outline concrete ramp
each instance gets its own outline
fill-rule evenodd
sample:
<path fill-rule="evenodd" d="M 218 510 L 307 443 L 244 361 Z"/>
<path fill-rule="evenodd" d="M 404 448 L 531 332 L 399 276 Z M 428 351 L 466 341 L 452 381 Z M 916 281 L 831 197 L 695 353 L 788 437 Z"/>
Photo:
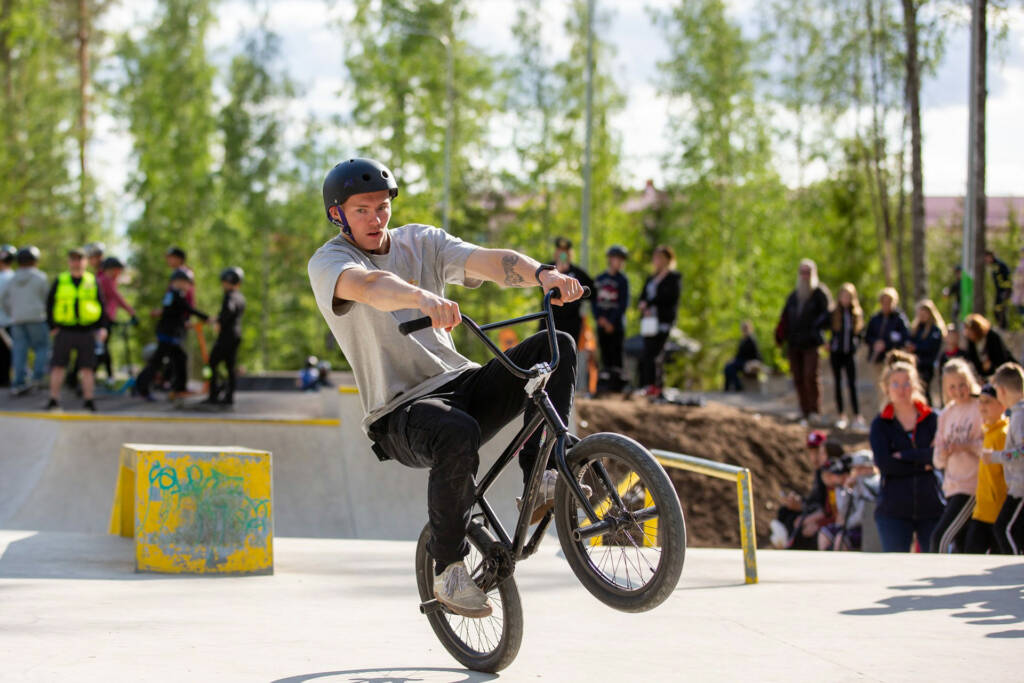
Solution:
<path fill-rule="evenodd" d="M 0 415 L 0 528 L 90 533 L 107 532 L 121 444 L 128 442 L 223 446 L 239 445 L 272 452 L 276 535 L 283 536 L 415 540 L 426 521 L 427 470 L 413 470 L 392 462 L 379 463 L 359 426 L 358 397 L 343 395 L 340 420 L 269 419 L 82 415 L 21 417 Z M 488 498 L 510 525 L 515 512 L 514 497 L 521 493 L 521 475 L 517 463 L 511 464 Z M 492 463 L 515 430 L 518 421 L 482 450 L 481 472 Z"/>

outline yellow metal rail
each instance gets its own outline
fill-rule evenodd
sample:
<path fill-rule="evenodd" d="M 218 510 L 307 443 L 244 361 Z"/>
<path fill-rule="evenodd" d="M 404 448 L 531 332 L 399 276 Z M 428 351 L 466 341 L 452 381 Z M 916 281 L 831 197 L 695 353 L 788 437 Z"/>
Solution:
<path fill-rule="evenodd" d="M 736 482 L 740 533 L 744 557 L 745 579 L 746 584 L 757 583 L 756 540 L 755 521 L 751 477 L 749 469 L 717 462 L 692 456 L 653 448 L 652 453 L 663 466 L 686 470 L 712 477 Z"/>

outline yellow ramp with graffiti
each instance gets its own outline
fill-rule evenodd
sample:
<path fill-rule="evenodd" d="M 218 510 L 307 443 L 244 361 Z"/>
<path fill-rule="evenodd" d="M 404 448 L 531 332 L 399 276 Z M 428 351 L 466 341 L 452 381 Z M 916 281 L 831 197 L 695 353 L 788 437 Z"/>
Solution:
<path fill-rule="evenodd" d="M 111 516 L 110 533 L 135 538 L 136 570 L 142 572 L 203 574 L 269 574 L 273 572 L 273 526 L 271 453 L 242 447 L 213 447 L 124 444 L 121 450 L 119 473 Z"/>

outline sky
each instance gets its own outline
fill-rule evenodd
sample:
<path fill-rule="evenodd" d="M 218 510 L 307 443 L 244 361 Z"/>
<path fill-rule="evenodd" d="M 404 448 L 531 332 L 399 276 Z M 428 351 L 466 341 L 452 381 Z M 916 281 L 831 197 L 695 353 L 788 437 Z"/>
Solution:
<path fill-rule="evenodd" d="M 225 0 L 218 5 L 218 21 L 207 43 L 214 59 L 225 65 L 240 44 L 240 36 L 258 23 L 254 4 L 269 7 L 269 26 L 281 37 L 284 66 L 304 88 L 304 95 L 293 103 L 289 112 L 300 121 L 311 111 L 321 115 L 345 112 L 345 83 L 340 33 L 329 21 L 351 15 L 351 5 L 345 0 L 263 0 Z M 628 102 L 614 122 L 622 137 L 627 182 L 639 189 L 649 177 L 659 185 L 665 177 L 659 164 L 666 142 L 667 101 L 658 96 L 655 80 L 657 62 L 667 57 L 667 47 L 658 29 L 653 26 L 648 9 L 668 6 L 673 0 L 596 0 L 600 8 L 611 13 L 612 20 L 605 25 L 602 36 L 614 45 L 616 54 L 611 69 Z M 922 94 L 923 161 L 925 195 L 962 195 L 966 184 L 968 56 L 969 27 L 964 23 L 949 34 L 945 58 L 935 74 L 924 83 Z M 1009 14 L 1010 33 L 998 51 L 990 49 L 986 188 L 989 196 L 1024 195 L 1024 145 L 1019 127 L 1024 118 L 1024 9 L 1017 8 Z M 121 199 L 129 167 L 131 141 L 109 116 L 97 121 L 94 156 L 105 195 Z M 515 47 L 510 31 L 515 11 L 515 0 L 475 0 L 476 16 L 467 37 L 472 43 L 493 54 L 512 53 Z M 130 27 L 140 32 L 152 15 L 152 0 L 135 0 L 118 5 L 104 20 L 109 29 Z M 543 4 L 544 40 L 554 59 L 569 49 L 562 33 L 565 5 L 551 0 Z M 755 25 L 755 0 L 736 0 L 728 3 L 731 15 L 743 26 Z M 786 182 L 796 184 L 796 171 L 782 148 L 776 162 Z M 807 170 L 805 181 L 820 177 L 828 171 L 821 166 Z M 358 144 L 358 135 L 342 142 Z"/>

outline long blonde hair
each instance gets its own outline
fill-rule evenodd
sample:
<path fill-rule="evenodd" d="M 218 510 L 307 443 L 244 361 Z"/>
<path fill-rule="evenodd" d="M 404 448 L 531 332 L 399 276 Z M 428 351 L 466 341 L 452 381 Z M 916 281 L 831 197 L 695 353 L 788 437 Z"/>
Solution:
<path fill-rule="evenodd" d="M 883 369 L 879 381 L 879 394 L 882 398 L 880 405 L 882 409 L 891 402 L 889 395 L 889 385 L 892 375 L 902 372 L 907 374 L 912 386 L 912 401 L 925 403 L 926 399 L 923 392 L 923 386 L 913 357 L 908 354 L 893 350 L 886 355 Z"/>
<path fill-rule="evenodd" d="M 963 358 L 954 358 L 947 361 L 943 367 L 942 372 L 942 394 L 944 402 L 948 404 L 951 400 L 947 392 L 944 379 L 948 375 L 960 375 L 967 383 L 970 389 L 970 392 L 973 396 L 979 394 L 981 390 L 980 384 L 971 366 Z"/>
<path fill-rule="evenodd" d="M 846 282 L 840 286 L 837 294 L 832 312 L 831 320 L 832 330 L 835 332 L 839 332 L 842 326 L 843 316 L 843 311 L 840 303 L 840 299 L 843 292 L 847 292 L 850 296 L 851 302 L 850 308 L 853 321 L 853 330 L 854 334 L 859 334 L 863 328 L 864 324 L 864 315 L 863 310 L 860 304 L 856 288 L 852 283 Z"/>
<path fill-rule="evenodd" d="M 939 329 L 942 337 L 945 338 L 947 329 L 944 319 L 931 299 L 923 299 L 917 303 L 917 311 L 914 323 L 912 327 L 912 334 L 916 335 L 923 330 L 925 324 L 920 315 L 921 309 L 927 310 L 932 318 L 931 325 Z"/>

